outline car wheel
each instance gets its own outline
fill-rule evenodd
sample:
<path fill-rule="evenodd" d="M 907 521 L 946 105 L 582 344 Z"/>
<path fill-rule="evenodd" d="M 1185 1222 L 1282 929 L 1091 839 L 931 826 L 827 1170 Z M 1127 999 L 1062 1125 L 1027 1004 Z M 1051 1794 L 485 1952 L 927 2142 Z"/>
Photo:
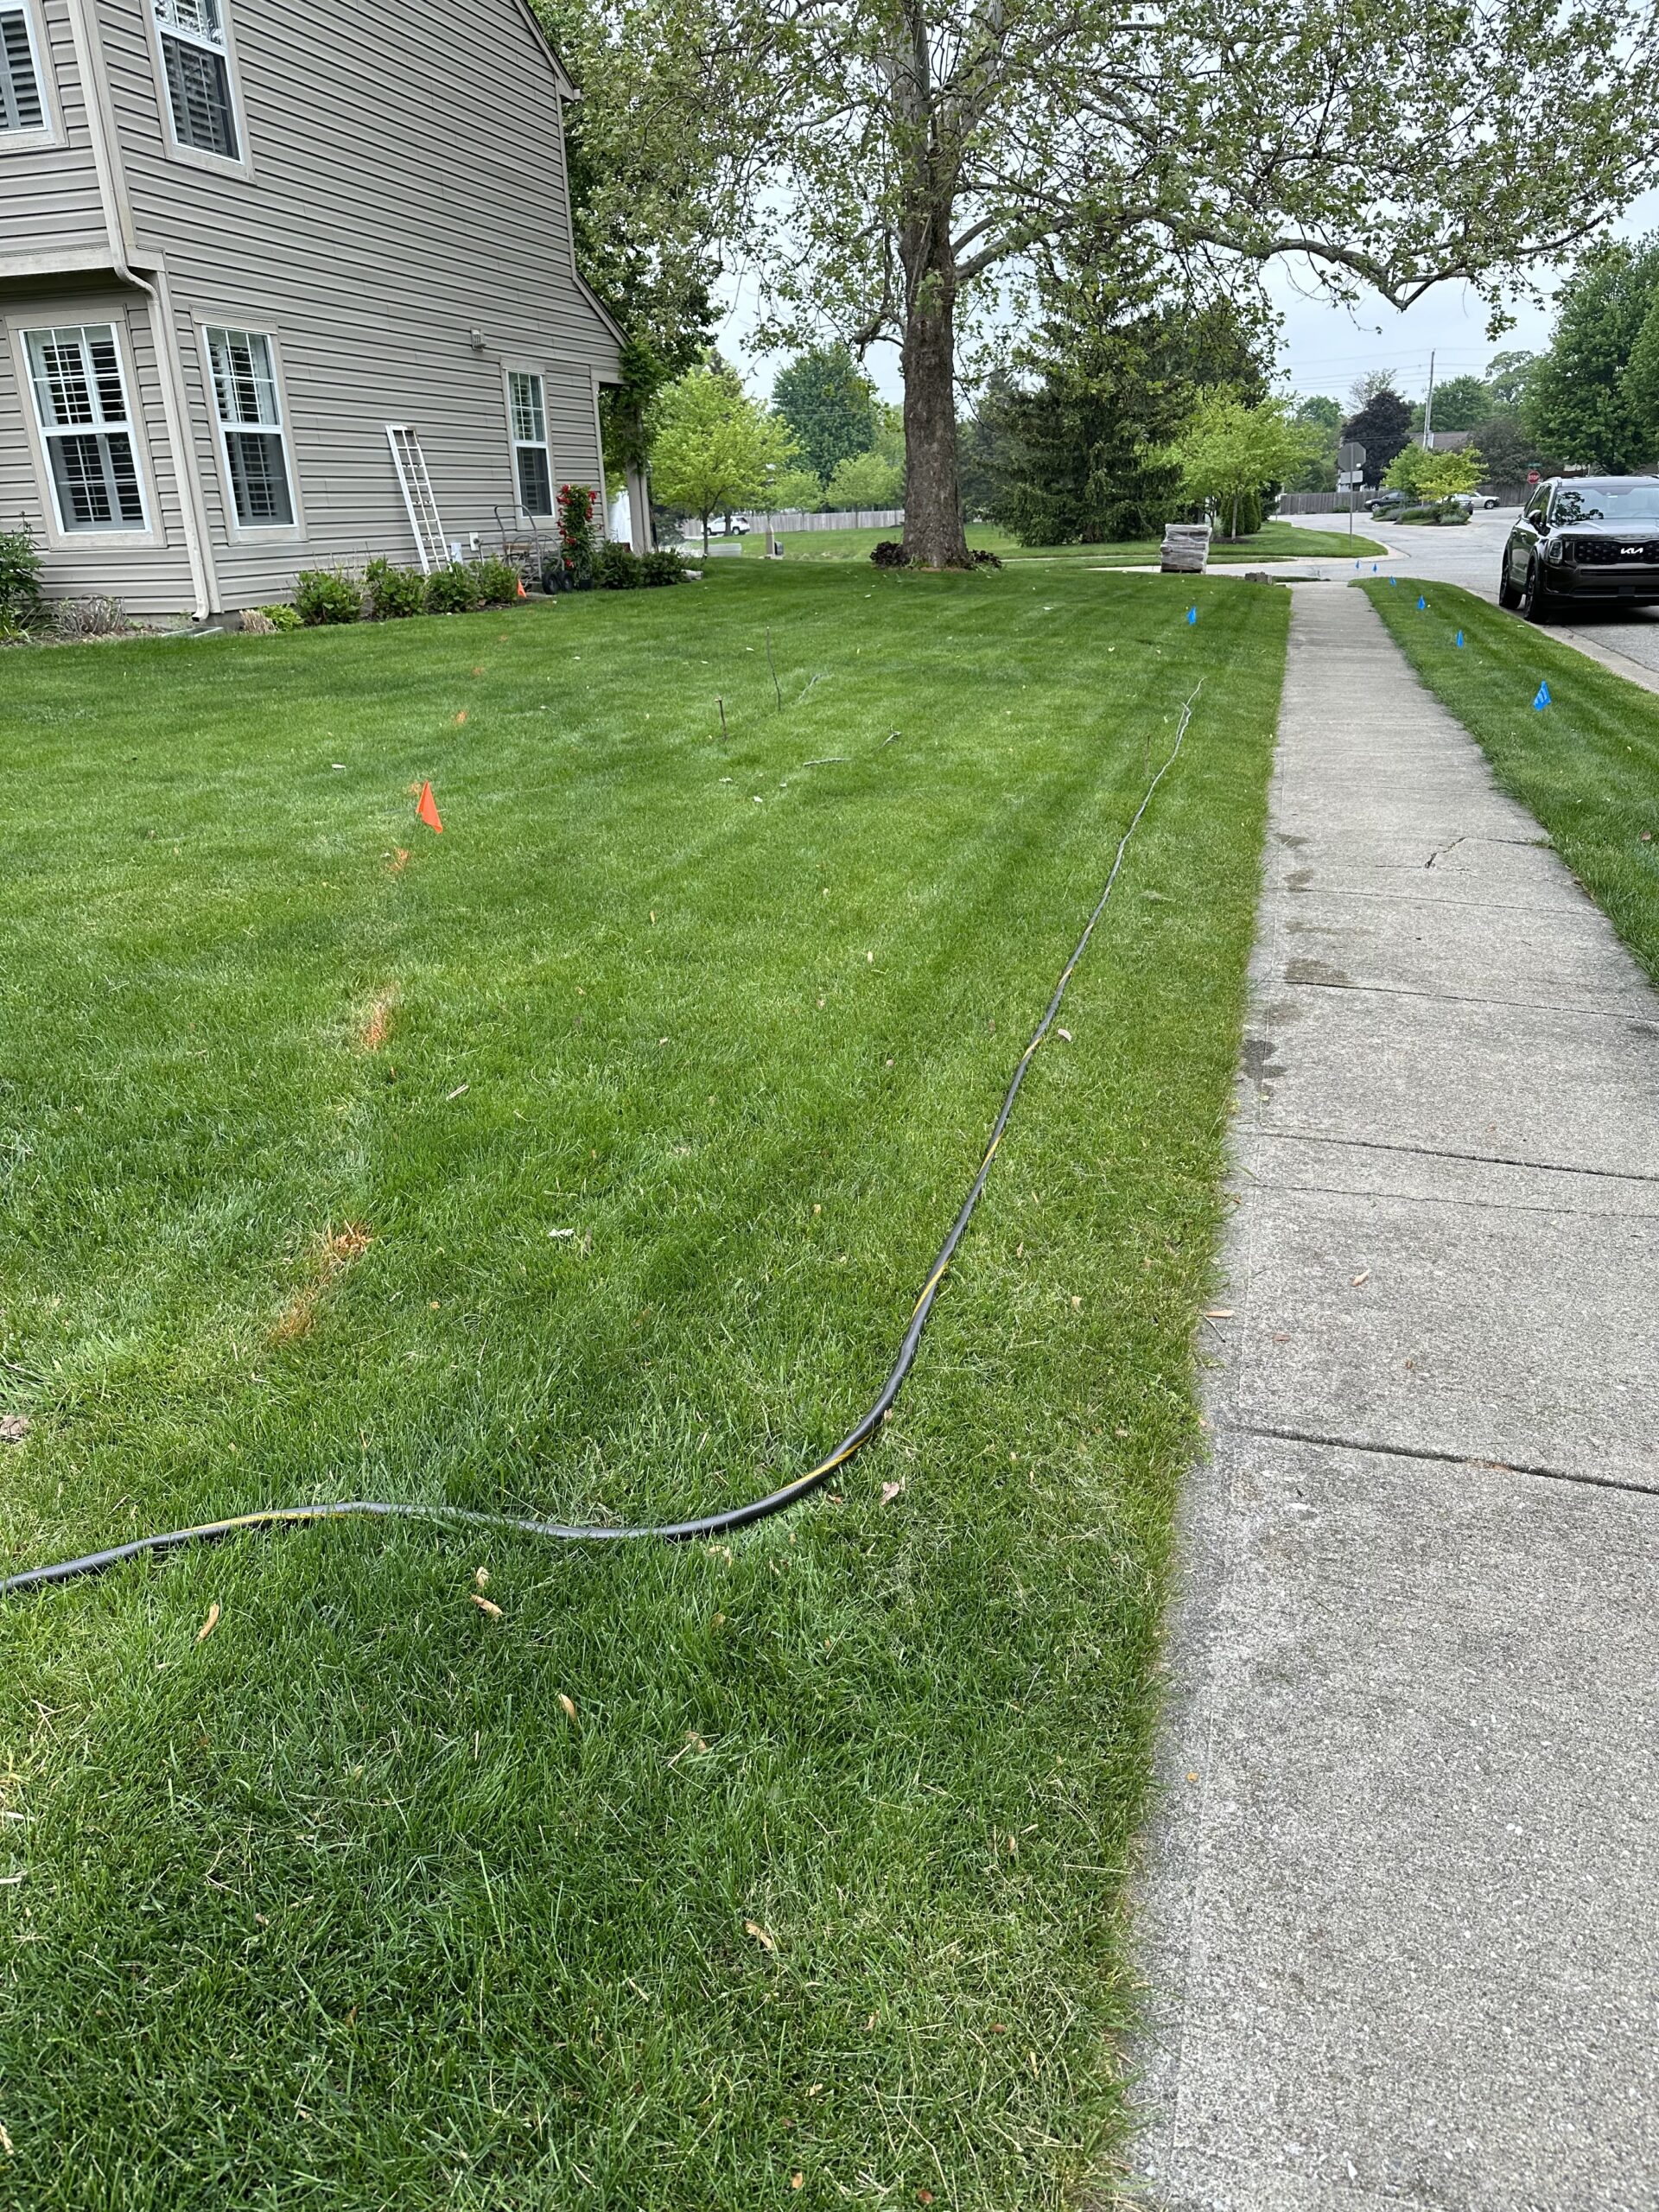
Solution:
<path fill-rule="evenodd" d="M 1519 605 L 1521 594 L 1513 582 L 1509 550 L 1506 546 L 1502 563 L 1497 589 L 1497 601 L 1501 608 L 1512 610 Z"/>
<path fill-rule="evenodd" d="M 1554 598 L 1540 573 L 1540 565 L 1535 556 L 1529 567 L 1521 600 L 1521 609 L 1526 620 L 1535 624 L 1541 624 L 1552 620 L 1555 609 Z"/>

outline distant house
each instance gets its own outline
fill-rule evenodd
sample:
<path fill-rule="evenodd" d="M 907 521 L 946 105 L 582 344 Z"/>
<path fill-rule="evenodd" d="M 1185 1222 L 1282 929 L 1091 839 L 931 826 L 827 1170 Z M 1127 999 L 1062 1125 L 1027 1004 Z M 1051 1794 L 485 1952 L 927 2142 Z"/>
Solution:
<path fill-rule="evenodd" d="M 602 485 L 598 388 L 618 376 L 620 333 L 575 270 L 561 108 L 574 88 L 522 0 L 352 0 L 326 10 L 291 0 L 0 0 L 0 528 L 32 527 L 53 594 L 119 595 L 134 612 L 208 613 L 283 596 L 300 568 L 382 556 L 423 569 L 549 520 L 562 481 Z"/>

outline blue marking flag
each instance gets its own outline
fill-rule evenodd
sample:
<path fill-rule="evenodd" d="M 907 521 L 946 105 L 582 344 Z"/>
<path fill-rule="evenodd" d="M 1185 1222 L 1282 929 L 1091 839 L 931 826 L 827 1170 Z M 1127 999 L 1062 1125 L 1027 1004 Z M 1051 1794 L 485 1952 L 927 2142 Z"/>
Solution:
<path fill-rule="evenodd" d="M 1547 682 L 1541 681 L 1532 703 L 1535 710 L 1541 711 L 1551 702 L 1551 696 Z"/>
<path fill-rule="evenodd" d="M 1196 606 L 1189 607 L 1186 620 L 1189 626 L 1196 625 L 1198 615 Z"/>
<path fill-rule="evenodd" d="M 1460 649 L 1464 647 L 1465 642 L 1465 634 L 1460 629 L 1456 632 L 1455 641 L 1456 646 Z"/>
<path fill-rule="evenodd" d="M 1376 563 L 1373 562 L 1372 568 L 1372 573 L 1378 573 L 1378 567 Z"/>
<path fill-rule="evenodd" d="M 1426 600 L 1421 594 L 1416 603 L 1418 611 L 1425 611 L 1427 605 Z"/>
<path fill-rule="evenodd" d="M 1398 580 L 1397 577 L 1391 575 L 1389 581 L 1392 588 L 1397 588 Z"/>

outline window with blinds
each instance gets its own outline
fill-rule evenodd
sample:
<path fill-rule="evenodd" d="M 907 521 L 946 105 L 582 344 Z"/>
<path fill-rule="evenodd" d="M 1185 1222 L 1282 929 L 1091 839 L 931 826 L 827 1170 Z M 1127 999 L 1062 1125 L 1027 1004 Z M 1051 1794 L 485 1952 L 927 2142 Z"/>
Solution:
<path fill-rule="evenodd" d="M 111 325 L 54 327 L 25 333 L 34 403 L 60 527 L 65 533 L 146 530 L 148 519 L 120 351 Z"/>
<path fill-rule="evenodd" d="M 530 516 L 550 516 L 554 510 L 551 467 L 546 430 L 543 378 L 533 372 L 513 371 L 509 372 L 510 407 L 519 505 Z"/>
<path fill-rule="evenodd" d="M 220 0 L 154 0 L 155 16 L 175 141 L 182 148 L 235 161 L 241 157 L 225 18 Z"/>
<path fill-rule="evenodd" d="M 45 132 L 48 126 L 41 70 L 38 65 L 29 17 L 24 8 L 0 6 L 0 132 Z"/>
<path fill-rule="evenodd" d="M 226 474 L 238 526 L 250 529 L 289 526 L 295 522 L 284 424 L 270 342 L 264 334 L 209 327 L 207 337 Z"/>

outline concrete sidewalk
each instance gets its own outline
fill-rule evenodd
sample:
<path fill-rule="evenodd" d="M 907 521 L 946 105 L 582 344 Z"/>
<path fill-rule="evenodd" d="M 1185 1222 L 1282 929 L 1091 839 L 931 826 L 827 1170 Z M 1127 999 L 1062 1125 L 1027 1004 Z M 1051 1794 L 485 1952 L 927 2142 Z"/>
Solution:
<path fill-rule="evenodd" d="M 1236 1150 L 1237 1205 L 1211 1347 L 1216 1455 L 1192 1480 L 1182 1594 L 1170 1629 L 1173 1686 L 1140 1905 L 1153 2034 L 1141 2052 L 1141 2201 L 1185 2212 L 1656 2212 L 1659 2185 L 1659 1001 L 1525 812 L 1497 792 L 1476 746 L 1419 686 L 1361 594 L 1323 585 L 1296 593 Z"/>

